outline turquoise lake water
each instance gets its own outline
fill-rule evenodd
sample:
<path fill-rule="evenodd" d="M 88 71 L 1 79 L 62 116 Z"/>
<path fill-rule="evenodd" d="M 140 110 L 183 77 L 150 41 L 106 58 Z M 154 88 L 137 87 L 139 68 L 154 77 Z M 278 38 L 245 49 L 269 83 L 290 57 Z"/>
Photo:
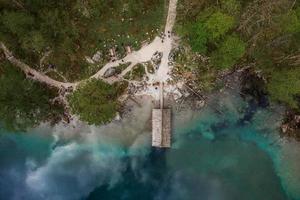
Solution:
<path fill-rule="evenodd" d="M 137 111 L 140 117 L 132 120 L 126 121 L 126 125 L 118 123 L 104 127 L 91 127 L 83 126 L 72 136 L 67 135 L 73 130 L 66 127 L 59 127 L 53 128 L 45 127 L 34 129 L 28 133 L 8 134 L 3 131 L 0 136 L 0 199 L 6 200 L 15 199 L 37 200 L 41 199 L 58 200 L 92 200 L 96 199 L 111 200 L 121 199 L 136 200 L 144 199 L 163 200 L 294 200 L 300 199 L 300 144 L 292 141 L 288 142 L 278 137 L 277 129 L 280 121 L 280 109 L 275 109 L 271 107 L 262 108 L 255 104 L 243 101 L 238 95 L 233 92 L 227 91 L 227 93 L 212 97 L 208 106 L 200 111 L 190 111 L 175 113 L 172 148 L 167 150 L 153 149 L 150 145 L 150 135 L 148 118 L 149 110 L 144 112 Z"/>

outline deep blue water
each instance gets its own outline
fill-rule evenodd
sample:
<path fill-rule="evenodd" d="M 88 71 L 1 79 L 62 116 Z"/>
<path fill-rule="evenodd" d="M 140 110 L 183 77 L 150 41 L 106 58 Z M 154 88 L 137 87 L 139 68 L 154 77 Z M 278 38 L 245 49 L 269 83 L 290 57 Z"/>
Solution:
<path fill-rule="evenodd" d="M 187 113 L 178 113 L 174 122 L 173 148 L 166 150 L 150 148 L 150 142 L 149 131 L 143 131 L 128 140 L 135 140 L 130 145 L 122 143 L 110 133 L 114 128 L 103 129 L 92 128 L 97 131 L 80 139 L 58 140 L 51 136 L 51 129 L 46 131 L 36 130 L 29 133 L 12 134 L 2 133 L 0 137 L 0 199 L 6 200 L 15 199 L 48 199 L 52 200 L 69 199 L 94 200 L 98 199 L 109 200 L 123 199 L 134 200 L 191 200 L 195 199 L 208 200 L 293 200 L 300 199 L 300 176 L 296 169 L 300 166 L 298 144 L 292 143 L 279 144 L 277 130 L 280 119 L 278 112 L 269 107 L 260 107 L 250 102 L 245 102 L 234 94 L 230 93 L 221 97 L 216 96 L 204 110 L 192 113 L 190 118 Z M 124 132 L 133 132 L 127 128 L 124 128 Z"/>

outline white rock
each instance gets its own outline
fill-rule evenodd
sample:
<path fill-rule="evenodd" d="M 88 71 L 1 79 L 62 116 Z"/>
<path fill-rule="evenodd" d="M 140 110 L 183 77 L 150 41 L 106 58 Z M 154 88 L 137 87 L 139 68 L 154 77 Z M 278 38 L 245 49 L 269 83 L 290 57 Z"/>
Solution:
<path fill-rule="evenodd" d="M 102 55 L 100 51 L 98 51 L 93 55 L 92 60 L 96 61 L 94 62 L 99 62 L 101 58 L 101 54 Z"/>
<path fill-rule="evenodd" d="M 86 61 L 90 64 L 95 64 L 94 60 L 87 56 L 85 56 Z"/>

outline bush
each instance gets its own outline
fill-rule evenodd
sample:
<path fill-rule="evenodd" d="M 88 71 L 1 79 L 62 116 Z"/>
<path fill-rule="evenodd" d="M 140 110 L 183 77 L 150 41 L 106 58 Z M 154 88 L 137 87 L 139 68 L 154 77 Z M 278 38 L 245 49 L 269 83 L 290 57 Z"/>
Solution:
<path fill-rule="evenodd" d="M 190 45 L 193 51 L 205 54 L 207 53 L 208 46 L 211 44 L 215 45 L 229 30 L 233 28 L 235 22 L 234 18 L 228 15 L 224 14 L 219 11 L 217 11 L 211 14 L 212 10 L 208 9 L 203 14 L 198 17 L 197 21 L 189 24 L 182 28 L 182 33 L 188 36 Z"/>
<path fill-rule="evenodd" d="M 282 32 L 285 33 L 295 33 L 300 32 L 300 9 L 299 7 L 296 11 L 294 10 L 289 11 L 289 12 L 282 15 L 281 14 L 279 22 Z M 297 12 L 298 10 L 298 14 L 297 16 Z"/>
<path fill-rule="evenodd" d="M 300 94 L 300 67 L 293 69 L 276 70 L 271 74 L 271 78 L 268 83 L 267 87 L 270 94 L 271 100 L 272 98 L 275 102 L 276 101 L 284 103 L 293 108 L 299 109 L 299 103 L 297 100 L 297 95 L 299 98 Z"/>
<path fill-rule="evenodd" d="M 70 107 L 72 112 L 80 117 L 81 120 L 85 121 L 89 124 L 101 125 L 110 121 L 114 118 L 119 107 L 118 101 L 118 92 L 119 92 L 117 88 L 104 82 L 100 80 L 93 79 L 93 80 L 87 82 L 79 86 L 79 87 L 69 98 Z"/>
<path fill-rule="evenodd" d="M 228 68 L 234 65 L 243 55 L 245 53 L 246 45 L 240 38 L 234 35 L 232 36 L 228 36 L 222 44 L 221 44 L 219 49 L 215 51 L 212 55 L 212 61 L 215 66 L 222 69 Z"/>
<path fill-rule="evenodd" d="M 201 53 L 206 53 L 207 51 L 207 47 L 206 45 L 208 41 L 208 34 L 205 28 L 203 23 L 201 22 L 197 22 L 199 23 L 195 23 L 192 27 L 192 30 L 190 31 L 192 35 L 191 39 L 190 40 L 190 44 L 193 51 Z"/>
<path fill-rule="evenodd" d="M 10 32 L 19 36 L 22 37 L 27 34 L 27 32 L 34 24 L 34 18 L 31 16 L 23 12 L 4 12 L 3 16 L 2 16 L 1 20 L 4 25 Z"/>
<path fill-rule="evenodd" d="M 219 39 L 223 36 L 231 29 L 232 29 L 235 23 L 235 22 L 234 18 L 228 15 L 224 14 L 219 11 L 217 11 L 210 16 L 205 23 L 204 26 L 207 31 L 209 35 L 209 39 L 212 41 L 218 40 Z"/>
<path fill-rule="evenodd" d="M 239 1 L 237 0 L 221 0 L 221 6 L 222 10 L 223 10 L 227 13 L 231 15 L 235 15 L 239 13 L 241 8 L 241 5 Z"/>
<path fill-rule="evenodd" d="M 27 36 L 25 36 L 22 42 L 22 47 L 25 49 L 29 49 L 31 50 L 39 53 L 43 51 L 46 47 L 46 42 L 43 37 L 42 34 L 36 31 L 33 32 L 32 32 Z"/>

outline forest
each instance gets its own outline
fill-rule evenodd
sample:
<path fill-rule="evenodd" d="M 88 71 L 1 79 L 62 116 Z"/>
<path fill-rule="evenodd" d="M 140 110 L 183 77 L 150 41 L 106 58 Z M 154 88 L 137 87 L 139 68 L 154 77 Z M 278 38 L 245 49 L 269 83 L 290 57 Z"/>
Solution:
<path fill-rule="evenodd" d="M 204 63 L 200 60 L 193 64 L 190 70 L 194 71 L 207 78 L 198 82 L 202 86 L 204 90 L 212 86 L 208 83 L 214 82 L 217 73 L 225 69 L 235 69 L 247 66 L 251 66 L 264 77 L 266 90 L 273 101 L 282 103 L 297 111 L 300 111 L 300 3 L 294 0 L 276 0 L 272 1 L 264 0 L 255 0 L 251 1 L 247 0 L 222 0 L 218 1 L 190 0 L 183 0 L 179 2 L 178 13 L 177 31 L 182 38 L 182 43 L 192 49 L 188 52 L 192 55 L 201 55 L 208 58 L 209 62 Z M 191 58 L 179 58 L 185 62 L 187 62 L 195 57 L 189 56 Z"/>

